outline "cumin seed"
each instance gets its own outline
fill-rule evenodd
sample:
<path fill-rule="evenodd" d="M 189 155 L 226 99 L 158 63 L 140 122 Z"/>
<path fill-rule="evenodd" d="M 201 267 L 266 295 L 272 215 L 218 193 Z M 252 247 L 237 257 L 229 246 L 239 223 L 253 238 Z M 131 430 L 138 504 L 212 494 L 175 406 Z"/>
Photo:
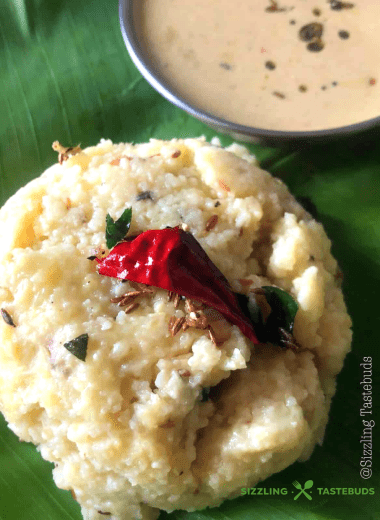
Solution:
<path fill-rule="evenodd" d="M 5 323 L 13 327 L 17 327 L 16 326 L 12 318 L 8 312 L 5 309 L 1 308 L 1 315 Z"/>
<path fill-rule="evenodd" d="M 185 317 L 179 317 L 181 318 L 177 318 L 174 323 L 170 332 L 173 337 L 178 333 L 186 319 Z"/>
<path fill-rule="evenodd" d="M 134 296 L 130 297 L 126 296 L 119 302 L 118 301 L 118 306 L 123 307 L 124 307 L 130 304 L 136 297 Z"/>
<path fill-rule="evenodd" d="M 112 303 L 118 303 L 122 301 L 125 297 L 125 295 L 124 295 L 120 297 L 111 298 L 110 301 Z"/>
<path fill-rule="evenodd" d="M 136 282 L 131 281 L 127 280 L 125 281 L 129 281 L 130 286 L 136 291 L 140 291 L 141 289 L 140 284 L 139 284 Z"/>
<path fill-rule="evenodd" d="M 174 308 L 178 308 L 181 298 L 180 295 L 176 293 L 174 297 Z"/>
<path fill-rule="evenodd" d="M 177 158 L 181 155 L 181 151 L 179 150 L 178 150 L 174 152 L 171 157 L 173 158 Z"/>
<path fill-rule="evenodd" d="M 193 327 L 199 329 L 207 329 L 208 325 L 208 320 L 206 316 L 202 313 L 202 314 L 198 312 L 191 312 L 189 317 L 186 318 L 186 323 L 191 327 Z"/>
<path fill-rule="evenodd" d="M 130 292 L 120 297 L 114 298 L 113 298 L 109 301 L 112 303 L 116 303 L 120 306 L 124 306 L 131 302 L 133 300 L 140 295 L 143 294 L 141 291 L 133 291 L 135 292 Z"/>
<path fill-rule="evenodd" d="M 146 288 L 141 290 L 141 294 L 154 294 L 155 292 L 155 291 L 152 287 L 148 287 L 148 285 Z"/>
<path fill-rule="evenodd" d="M 207 232 L 211 230 L 217 225 L 218 221 L 218 215 L 212 215 L 208 220 L 206 224 L 205 229 Z"/>
<path fill-rule="evenodd" d="M 188 298 L 186 298 L 185 303 L 185 309 L 188 313 L 195 312 L 196 310 L 196 308 L 193 302 Z"/>
<path fill-rule="evenodd" d="M 141 287 L 140 292 L 143 294 L 154 294 L 156 289 L 151 286 L 146 285 Z"/>
<path fill-rule="evenodd" d="M 218 342 L 217 341 L 216 337 L 213 330 L 211 326 L 208 326 L 208 333 L 209 337 L 215 346 L 219 346 Z"/>
<path fill-rule="evenodd" d="M 221 188 L 225 191 L 230 192 L 231 190 L 227 184 L 222 180 L 218 180 L 218 183 Z"/>
<path fill-rule="evenodd" d="M 171 316 L 169 320 L 168 327 L 169 332 L 172 334 L 172 331 L 174 324 L 176 320 L 175 316 Z"/>
<path fill-rule="evenodd" d="M 119 301 L 119 303 L 122 299 L 127 298 L 134 298 L 142 294 L 142 291 L 134 290 L 136 291 L 133 291 L 129 292 L 122 296 L 118 298 L 115 298 L 111 300 L 113 303 Z"/>
<path fill-rule="evenodd" d="M 279 330 L 283 337 L 280 341 L 286 348 L 290 348 L 294 350 L 298 350 L 301 347 L 292 334 L 287 331 L 283 328 L 279 328 Z"/>
<path fill-rule="evenodd" d="M 133 302 L 135 303 L 132 303 L 125 308 L 125 313 L 127 314 L 131 312 L 137 308 L 139 307 L 139 303 Z"/>
<path fill-rule="evenodd" d="M 140 283 L 128 280 L 131 287 L 136 291 L 140 292 L 141 294 L 146 293 L 152 293 L 152 294 L 156 291 L 153 289 L 154 288 L 147 285 Z"/>

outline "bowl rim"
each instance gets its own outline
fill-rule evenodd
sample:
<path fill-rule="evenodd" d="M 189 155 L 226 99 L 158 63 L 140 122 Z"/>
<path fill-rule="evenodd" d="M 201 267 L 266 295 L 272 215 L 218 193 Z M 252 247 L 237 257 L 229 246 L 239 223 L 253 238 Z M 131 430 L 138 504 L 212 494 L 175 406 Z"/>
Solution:
<path fill-rule="evenodd" d="M 380 115 L 361 122 L 343 126 L 320 130 L 302 131 L 283 131 L 266 129 L 238 124 L 216 116 L 206 111 L 196 108 L 175 92 L 165 79 L 157 72 L 140 44 L 134 24 L 134 6 L 143 0 L 119 0 L 119 19 L 123 38 L 131 59 L 139 71 L 152 87 L 170 102 L 211 127 L 217 127 L 221 132 L 252 137 L 282 141 L 306 139 L 314 139 L 334 137 L 342 137 L 372 129 L 380 124 Z"/>

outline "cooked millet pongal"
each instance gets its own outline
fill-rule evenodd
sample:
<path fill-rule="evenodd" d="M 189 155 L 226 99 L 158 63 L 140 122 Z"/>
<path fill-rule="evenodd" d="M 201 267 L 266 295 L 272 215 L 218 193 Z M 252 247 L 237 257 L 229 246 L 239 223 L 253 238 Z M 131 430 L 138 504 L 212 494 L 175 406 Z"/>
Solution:
<path fill-rule="evenodd" d="M 159 510 L 194 509 L 215 506 L 296 461 L 308 459 L 316 443 L 322 442 L 335 382 L 351 343 L 350 321 L 337 278 L 338 268 L 323 228 L 293 198 L 284 184 L 259 168 L 255 159 L 240 144 L 224 149 L 201 138 L 166 141 L 153 140 L 145 144 L 114 144 L 107 139 L 54 166 L 16 193 L 0 211 L 1 232 L 0 271 L 0 306 L 13 318 L 15 328 L 0 319 L 0 407 L 11 429 L 23 440 L 35 443 L 44 458 L 55 463 L 54 478 L 59 487 L 73 490 L 87 520 L 105 518 L 97 511 L 111 513 L 111 520 L 156 519 Z M 138 300 L 139 306 L 128 313 L 110 300 L 132 290 L 130 283 L 97 274 L 96 263 L 86 259 L 105 250 L 105 214 L 118 218 L 130 205 L 134 209 L 130 234 L 185 224 L 236 292 L 247 293 L 253 288 L 272 284 L 290 293 L 299 305 L 293 333 L 301 348 L 296 351 L 266 344 L 254 345 L 233 325 L 229 339 L 217 347 L 205 332 L 191 327 L 172 336 L 168 329 L 169 318 L 185 316 L 182 304 L 176 307 L 162 288 Z M 79 360 L 62 345 L 86 332 L 89 336 L 86 361 Z M 202 401 L 202 388 L 219 387 L 216 397 Z M 215 214 L 219 218 L 212 229 L 205 228 Z M 138 196 L 149 190 L 150 197 Z"/>

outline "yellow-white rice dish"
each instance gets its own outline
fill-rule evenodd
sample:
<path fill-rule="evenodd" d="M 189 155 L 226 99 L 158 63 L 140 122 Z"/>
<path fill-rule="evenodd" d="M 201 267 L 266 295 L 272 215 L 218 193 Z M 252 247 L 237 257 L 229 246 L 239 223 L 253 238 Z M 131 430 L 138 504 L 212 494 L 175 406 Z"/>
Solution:
<path fill-rule="evenodd" d="M 329 250 L 331 245 L 321 225 L 302 208 L 282 182 L 259 168 L 256 159 L 238 144 L 223 150 L 217 140 L 191 139 L 165 141 L 153 140 L 143 144 L 113 144 L 107 139 L 51 167 L 42 175 L 17 192 L 0 211 L 0 306 L 12 318 L 15 327 L 0 319 L 0 408 L 11 428 L 23 440 L 35 443 L 44 458 L 55 463 L 54 480 L 59 487 L 72 490 L 87 520 L 106 518 L 114 520 L 155 519 L 160 510 L 197 509 L 217 505 L 298 460 L 307 460 L 316 444 L 322 442 L 335 382 L 351 343 L 351 324 L 340 289 L 338 265 Z M 96 263 L 86 259 L 105 250 L 105 214 L 118 218 L 129 205 L 134 209 L 130 233 L 185 224 L 237 292 L 246 293 L 257 286 L 274 285 L 290 293 L 299 305 L 293 333 L 301 348 L 295 351 L 266 344 L 254 346 L 235 325 L 229 339 L 217 347 L 203 331 L 190 328 L 172 336 L 167 328 L 171 316 L 184 316 L 162 289 L 141 300 L 138 308 L 127 314 L 111 300 L 131 290 L 130 283 L 97 274 Z M 87 332 L 89 339 L 85 363 L 69 352 L 63 344 Z M 201 400 L 202 390 L 222 383 L 216 399 Z M 212 229 L 207 230 L 207 224 L 215 214 L 219 218 Z"/>

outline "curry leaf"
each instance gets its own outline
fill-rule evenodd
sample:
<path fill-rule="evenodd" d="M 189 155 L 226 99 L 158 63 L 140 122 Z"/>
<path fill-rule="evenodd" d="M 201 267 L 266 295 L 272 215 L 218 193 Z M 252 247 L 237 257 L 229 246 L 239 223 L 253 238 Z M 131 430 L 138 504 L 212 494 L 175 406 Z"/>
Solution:
<path fill-rule="evenodd" d="M 256 295 L 252 293 L 249 297 L 244 295 L 235 293 L 240 307 L 244 313 L 250 320 L 253 325 L 258 340 L 263 343 L 274 343 L 272 344 L 283 346 L 283 336 L 281 329 L 291 334 L 293 329 L 295 316 L 298 309 L 298 304 L 290 294 L 276 287 L 270 286 L 265 286 L 261 288 L 265 294 L 265 298 L 270 307 L 270 312 L 268 316 L 264 316 L 262 306 Z"/>
<path fill-rule="evenodd" d="M 208 141 L 217 134 L 224 146 L 232 143 L 231 138 L 208 127 L 162 98 L 141 76 L 129 57 L 121 38 L 117 2 L 106 0 L 67 0 L 63 2 L 48 0 L 10 0 L 2 2 L 0 12 L 0 85 L 0 200 L 1 204 L 19 188 L 57 160 L 50 144 L 56 139 L 68 144 L 82 141 L 83 147 L 96 144 L 104 136 L 116 142 L 145 142 L 151 137 L 159 139 L 205 135 Z M 380 351 L 377 347 L 379 329 L 378 296 L 380 292 L 380 243 L 379 239 L 380 201 L 379 178 L 380 149 L 377 138 L 372 144 L 354 135 L 350 143 L 332 140 L 323 146 L 301 146 L 292 154 L 286 149 L 265 148 L 253 143 L 247 145 L 264 167 L 284 180 L 294 195 L 312 198 L 319 211 L 319 218 L 333 243 L 333 252 L 345 274 L 345 297 L 355 325 L 353 350 L 341 373 L 324 442 L 307 462 L 293 465 L 258 486 L 266 488 L 288 488 L 288 496 L 246 496 L 224 502 L 220 507 L 197 512 L 161 513 L 160 520 L 338 520 L 373 520 L 380 509 L 377 490 L 374 496 L 319 495 L 316 489 L 371 487 L 379 482 L 380 466 L 373 464 L 373 475 L 366 486 L 359 474 L 357 462 L 362 454 L 358 441 L 361 422 L 358 413 L 363 401 L 357 386 L 361 356 L 373 356 L 374 379 L 379 379 Z M 45 461 L 31 444 L 19 441 L 0 414 L 0 451 L 2 459 L 0 486 L 1 505 L 0 518 L 4 520 L 42 518 L 53 520 L 82 520 L 80 508 L 69 492 L 56 487 L 51 476 L 53 464 Z M 309 479 L 315 480 L 312 502 L 303 496 L 294 502 L 291 482 L 297 480 L 302 484 Z M 351 424 L 352 428 L 342 428 L 342 424 Z M 315 166 L 313 173 L 308 173 L 311 165 Z"/>
<path fill-rule="evenodd" d="M 132 217 L 132 208 L 130 207 L 125 210 L 118 220 L 114 221 L 112 217 L 107 213 L 106 220 L 106 240 L 107 246 L 110 250 L 118 243 L 123 240 L 129 231 Z"/>
<path fill-rule="evenodd" d="M 86 358 L 88 341 L 89 337 L 87 333 L 85 333 L 67 342 L 63 345 L 66 349 L 80 360 L 85 361 Z"/>
<path fill-rule="evenodd" d="M 201 402 L 205 402 L 209 400 L 210 388 L 211 387 L 204 387 L 203 389 L 202 387 L 201 398 Z"/>
<path fill-rule="evenodd" d="M 271 316 L 275 316 L 277 321 L 281 323 L 282 328 L 291 333 L 293 329 L 295 316 L 298 310 L 298 304 L 289 293 L 279 288 L 272 286 L 263 286 L 262 288 L 265 292 L 266 298 L 272 310 L 272 315 L 267 319 L 270 320 Z"/>

